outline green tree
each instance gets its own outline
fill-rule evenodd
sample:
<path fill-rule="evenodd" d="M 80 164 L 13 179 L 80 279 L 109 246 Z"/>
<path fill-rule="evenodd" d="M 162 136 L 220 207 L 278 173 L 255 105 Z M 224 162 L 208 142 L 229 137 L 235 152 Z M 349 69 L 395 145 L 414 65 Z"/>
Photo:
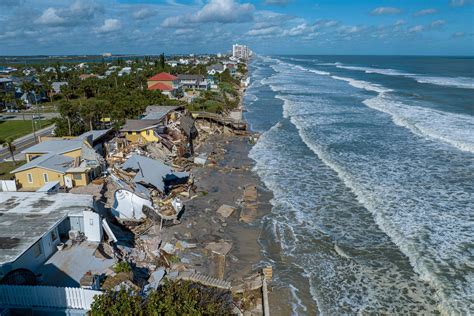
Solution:
<path fill-rule="evenodd" d="M 232 315 L 233 307 L 232 296 L 230 292 L 201 285 L 187 281 L 173 281 L 165 280 L 158 290 L 152 291 L 145 299 L 135 292 L 122 289 L 118 291 L 107 291 L 103 295 L 95 297 L 91 307 L 91 314 L 103 316 L 122 315 L 204 315 Z"/>
<path fill-rule="evenodd" d="M 162 69 L 166 68 L 165 67 L 165 56 L 163 52 L 161 55 L 160 53 L 159 60 L 159 64 Z"/>
<path fill-rule="evenodd" d="M 14 139 L 11 137 L 10 137 L 6 139 L 0 139 L 0 144 L 4 147 L 8 148 L 8 150 L 10 154 L 12 159 L 13 165 L 16 165 L 16 162 L 14 157 L 14 153 L 16 149 L 15 145 L 14 144 Z"/>

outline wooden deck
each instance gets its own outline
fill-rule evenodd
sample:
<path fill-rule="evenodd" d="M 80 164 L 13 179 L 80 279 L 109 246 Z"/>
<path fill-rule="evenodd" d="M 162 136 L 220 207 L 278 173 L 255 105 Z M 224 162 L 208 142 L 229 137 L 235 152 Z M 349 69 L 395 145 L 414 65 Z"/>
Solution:
<path fill-rule="evenodd" d="M 238 131 L 246 131 L 247 129 L 247 123 L 244 121 L 238 121 L 231 118 L 224 117 L 220 115 L 213 113 L 199 111 L 201 112 L 192 112 L 192 116 L 197 120 L 204 120 L 218 124 L 232 129 Z"/>

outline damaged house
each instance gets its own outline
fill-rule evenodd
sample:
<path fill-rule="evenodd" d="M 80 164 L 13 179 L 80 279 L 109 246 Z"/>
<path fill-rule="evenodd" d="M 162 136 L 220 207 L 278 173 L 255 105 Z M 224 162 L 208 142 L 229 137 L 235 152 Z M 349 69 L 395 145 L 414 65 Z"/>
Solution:
<path fill-rule="evenodd" d="M 117 190 L 114 196 L 115 198 L 113 210 L 113 215 L 120 219 L 135 220 L 139 220 L 145 217 L 143 210 L 144 206 L 153 209 L 158 207 L 149 201 L 151 196 L 155 195 L 166 196 L 174 186 L 187 183 L 190 174 L 186 172 L 178 172 L 174 171 L 168 166 L 159 160 L 157 160 L 136 154 L 133 154 L 130 158 L 125 161 L 120 167 L 122 171 L 129 175 L 132 183 L 129 188 L 124 188 Z"/>

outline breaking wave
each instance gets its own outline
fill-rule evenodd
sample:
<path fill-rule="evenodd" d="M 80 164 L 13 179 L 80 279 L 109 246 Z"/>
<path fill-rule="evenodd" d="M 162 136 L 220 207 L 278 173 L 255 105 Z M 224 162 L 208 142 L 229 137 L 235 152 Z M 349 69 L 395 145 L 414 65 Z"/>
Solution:
<path fill-rule="evenodd" d="M 400 126 L 407 128 L 419 136 L 427 137 L 447 143 L 463 151 L 474 153 L 474 117 L 466 115 L 443 112 L 423 107 L 408 105 L 391 97 L 389 93 L 393 91 L 382 86 L 364 81 L 343 77 L 333 76 L 331 78 L 348 82 L 352 86 L 361 89 L 379 93 L 376 97 L 364 100 L 363 103 L 369 107 L 374 109 L 391 115 L 394 123 Z"/>
<path fill-rule="evenodd" d="M 337 68 L 351 70 L 362 71 L 369 74 L 375 73 L 390 76 L 400 76 L 410 78 L 415 80 L 420 83 L 427 84 L 450 87 L 468 89 L 474 89 L 474 79 L 466 77 L 447 77 L 429 76 L 418 74 L 408 73 L 397 70 L 391 69 L 385 69 L 369 67 L 349 66 L 341 64 L 334 64 Z"/>

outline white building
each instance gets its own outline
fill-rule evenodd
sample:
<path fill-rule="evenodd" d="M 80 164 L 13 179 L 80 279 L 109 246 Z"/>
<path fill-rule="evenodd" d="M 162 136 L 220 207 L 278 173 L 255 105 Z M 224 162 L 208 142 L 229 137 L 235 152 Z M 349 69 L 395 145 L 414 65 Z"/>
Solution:
<path fill-rule="evenodd" d="M 82 235 L 88 242 L 97 244 L 102 240 L 103 222 L 99 214 L 94 211 L 94 205 L 93 196 L 89 195 L 70 194 L 62 193 L 52 194 L 36 192 L 0 192 L 0 281 L 14 277 L 16 271 L 23 271 L 28 270 L 34 273 L 39 273 L 45 262 L 58 251 L 58 245 L 73 235 Z M 71 262 L 69 266 L 74 270 L 79 270 L 75 264 L 79 263 Z M 72 257 L 73 251 L 69 251 L 67 256 Z M 84 269 L 91 269 L 86 264 Z M 89 245 L 89 249 L 96 250 Z M 51 284 L 60 286 L 63 284 Z"/>
<path fill-rule="evenodd" d="M 234 44 L 233 47 L 232 52 L 232 56 L 235 58 L 242 59 L 246 60 L 250 58 L 251 54 L 251 52 L 247 45 Z"/>

